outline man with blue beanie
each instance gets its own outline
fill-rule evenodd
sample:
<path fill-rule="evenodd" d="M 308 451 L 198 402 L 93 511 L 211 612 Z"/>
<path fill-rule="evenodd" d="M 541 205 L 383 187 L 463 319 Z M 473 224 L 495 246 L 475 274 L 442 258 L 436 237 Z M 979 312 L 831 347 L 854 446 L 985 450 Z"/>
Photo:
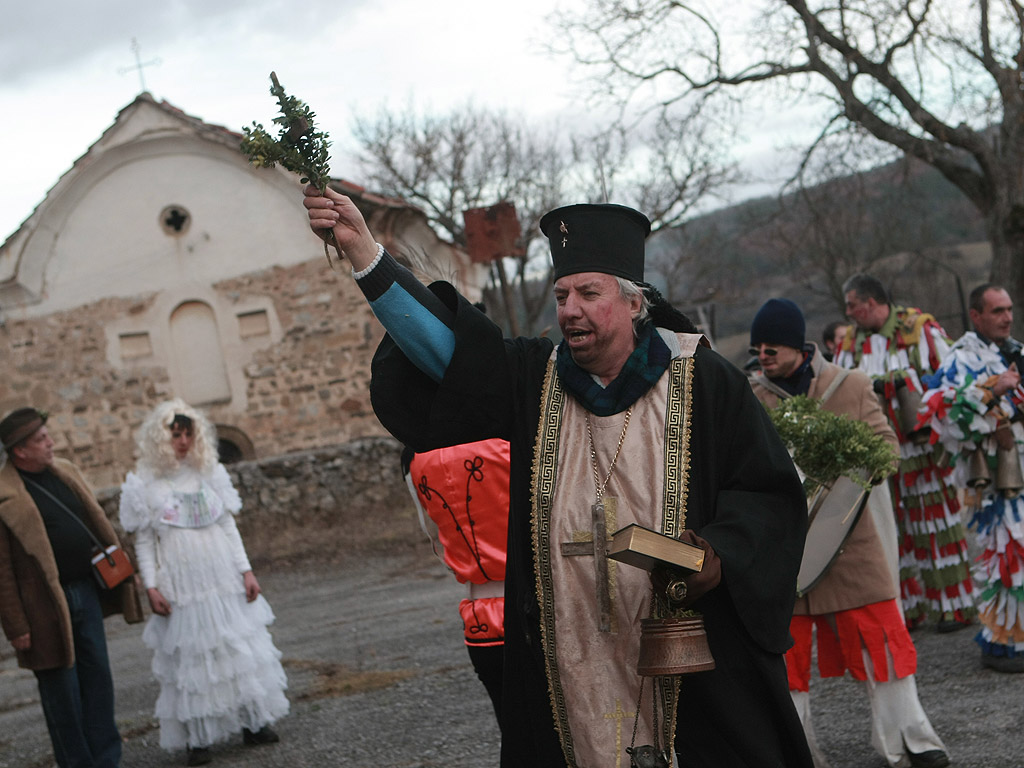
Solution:
<path fill-rule="evenodd" d="M 917 658 L 898 600 L 898 577 L 896 531 L 887 484 L 879 481 L 869 497 L 868 506 L 818 582 L 796 600 L 790 630 L 796 644 L 785 655 L 791 697 L 802 720 L 816 768 L 829 766 L 817 745 L 811 719 L 809 688 L 814 628 L 817 632 L 818 667 L 822 677 L 838 677 L 849 671 L 852 678 L 863 683 L 871 706 L 873 747 L 895 768 L 939 768 L 950 764 L 945 749 L 918 701 L 915 678 Z M 805 342 L 805 319 L 799 307 L 788 299 L 772 298 L 760 308 L 751 326 L 751 355 L 757 355 L 762 370 L 750 377 L 755 396 L 769 409 L 789 397 L 803 395 L 820 401 L 822 409 L 864 422 L 895 449 L 899 443 L 865 373 L 841 368 L 825 360 L 815 344 Z"/>

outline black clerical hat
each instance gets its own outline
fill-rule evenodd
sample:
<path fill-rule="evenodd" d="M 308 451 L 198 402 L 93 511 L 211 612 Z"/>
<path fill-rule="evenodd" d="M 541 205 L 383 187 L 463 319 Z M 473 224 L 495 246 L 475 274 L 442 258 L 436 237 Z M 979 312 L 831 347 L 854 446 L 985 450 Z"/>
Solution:
<path fill-rule="evenodd" d="M 46 423 L 48 416 L 47 412 L 28 407 L 16 409 L 7 415 L 0 423 L 0 442 L 5 450 L 9 450 L 19 443 L 33 434 Z"/>
<path fill-rule="evenodd" d="M 540 229 L 549 240 L 554 267 L 554 279 L 582 272 L 598 272 L 625 278 L 639 283 L 644 280 L 644 242 L 651 230 L 650 222 L 642 213 L 624 206 L 612 204 L 578 204 L 555 209 L 544 215 L 540 222 Z"/>

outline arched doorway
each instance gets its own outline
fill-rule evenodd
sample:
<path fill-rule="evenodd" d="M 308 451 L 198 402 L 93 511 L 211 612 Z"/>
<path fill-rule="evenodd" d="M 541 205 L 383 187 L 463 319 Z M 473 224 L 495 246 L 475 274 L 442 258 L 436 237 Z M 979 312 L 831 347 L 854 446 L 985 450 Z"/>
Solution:
<path fill-rule="evenodd" d="M 220 463 L 229 464 L 241 461 L 248 461 L 256 458 L 254 447 L 247 435 L 240 429 L 228 425 L 216 424 L 216 428 L 218 440 L 218 451 Z"/>
<path fill-rule="evenodd" d="M 175 369 L 172 373 L 172 381 L 177 383 L 179 396 L 193 405 L 230 401 L 231 394 L 215 316 L 210 306 L 201 301 L 189 301 L 181 304 L 172 312 L 170 319 L 170 332 Z"/>

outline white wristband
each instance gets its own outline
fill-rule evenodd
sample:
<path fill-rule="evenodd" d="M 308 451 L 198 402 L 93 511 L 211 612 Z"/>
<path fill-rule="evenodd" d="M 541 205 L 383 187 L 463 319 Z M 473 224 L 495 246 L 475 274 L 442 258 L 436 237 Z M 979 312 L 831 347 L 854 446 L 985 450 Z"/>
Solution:
<path fill-rule="evenodd" d="M 383 257 L 384 252 L 384 248 L 380 243 L 376 243 L 377 251 L 375 258 L 368 266 L 358 272 L 354 270 L 352 272 L 353 277 L 358 280 L 366 276 L 373 270 Z"/>

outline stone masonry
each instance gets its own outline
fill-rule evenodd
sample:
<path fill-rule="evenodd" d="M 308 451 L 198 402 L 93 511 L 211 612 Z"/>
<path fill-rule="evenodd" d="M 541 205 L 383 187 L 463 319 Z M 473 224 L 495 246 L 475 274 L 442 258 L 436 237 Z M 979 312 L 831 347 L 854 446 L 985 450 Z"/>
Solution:
<path fill-rule="evenodd" d="M 288 267 L 277 267 L 218 283 L 212 288 L 230 304 L 255 295 L 270 297 L 282 331 L 280 340 L 252 352 L 243 369 L 246 385 L 246 403 L 226 402 L 205 406 L 214 424 L 241 432 L 252 443 L 252 458 L 292 453 L 385 434 L 370 408 L 368 388 L 370 358 L 383 332 L 343 265 L 331 270 L 321 258 Z M 77 463 L 97 489 L 118 485 L 134 464 L 134 433 L 149 410 L 160 401 L 175 396 L 166 366 L 154 364 L 111 365 L 104 327 L 127 314 L 145 312 L 153 296 L 130 299 L 105 299 L 67 311 L 29 319 L 9 319 L 0 329 L 0 413 L 28 404 L 51 411 L 49 428 L 57 444 L 57 453 Z"/>
<path fill-rule="evenodd" d="M 254 461 L 238 462 L 227 467 L 244 505 L 237 521 L 253 566 L 302 560 L 315 555 L 318 560 L 343 560 L 370 552 L 382 552 L 424 545 L 425 537 L 418 525 L 415 508 L 400 470 L 401 445 L 390 436 L 354 440 L 341 446 Z M 111 518 L 116 524 L 120 492 L 116 487 L 101 492 L 98 497 Z"/>

